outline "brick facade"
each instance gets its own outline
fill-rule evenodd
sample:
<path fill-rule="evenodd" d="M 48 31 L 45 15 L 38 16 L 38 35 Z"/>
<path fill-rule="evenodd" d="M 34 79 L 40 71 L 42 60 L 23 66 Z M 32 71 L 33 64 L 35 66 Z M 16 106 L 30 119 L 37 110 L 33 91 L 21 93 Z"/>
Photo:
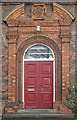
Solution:
<path fill-rule="evenodd" d="M 20 5 L 14 4 L 15 5 L 10 4 L 9 7 L 5 4 L 3 4 L 3 21 L 4 19 L 3 26 L 3 98 L 4 96 L 3 103 L 3 108 L 5 113 L 16 113 L 18 109 L 22 109 L 23 108 L 22 97 L 22 88 L 23 76 L 23 55 L 25 50 L 31 45 L 35 43 L 42 43 L 47 45 L 54 51 L 55 57 L 55 98 L 54 109 L 58 109 L 61 111 L 59 112 L 71 113 L 72 111 L 67 108 L 67 106 L 62 107 L 61 105 L 66 103 L 66 97 L 69 93 L 68 89 L 69 85 L 70 77 L 72 82 L 72 78 L 74 75 L 73 60 L 70 60 L 70 55 L 73 59 L 73 57 L 76 57 L 72 55 L 72 50 L 75 49 L 74 42 L 74 34 L 71 28 L 75 29 L 73 23 L 75 15 L 73 13 L 75 12 L 72 12 L 73 16 L 66 10 L 71 11 L 70 10 L 67 5 L 63 6 L 68 9 L 64 9 L 61 5 L 55 3 L 51 4 L 35 4 L 33 3 L 29 4 L 25 3 Z M 37 25 L 41 26 L 41 30 L 37 31 Z M 42 10 L 41 12 L 36 10 L 35 6 Z M 72 8 L 72 5 L 70 5 L 70 8 Z M 7 10 L 6 14 L 5 12 L 6 8 Z M 9 12 L 12 11 L 11 13 Z M 38 11 L 38 16 L 37 14 Z"/>

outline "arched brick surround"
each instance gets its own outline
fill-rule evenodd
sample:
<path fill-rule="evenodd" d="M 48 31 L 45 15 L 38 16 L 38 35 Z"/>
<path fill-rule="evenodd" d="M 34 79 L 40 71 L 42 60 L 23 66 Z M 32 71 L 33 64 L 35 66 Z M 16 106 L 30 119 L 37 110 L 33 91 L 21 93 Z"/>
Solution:
<path fill-rule="evenodd" d="M 55 66 L 56 70 L 54 71 L 56 71 L 55 75 L 56 89 L 56 93 L 55 91 L 56 95 L 56 102 L 61 102 L 61 96 L 62 98 L 61 94 L 61 90 L 62 92 L 61 87 L 61 68 L 60 70 L 61 66 L 61 52 L 57 44 L 52 40 L 46 37 L 42 36 L 38 36 L 40 35 L 36 36 L 35 36 L 28 39 L 24 41 L 24 42 L 20 47 L 17 52 L 17 63 L 18 61 L 17 67 L 18 73 L 17 71 L 18 75 L 17 73 L 18 77 L 18 83 L 17 81 L 18 85 L 19 86 L 20 86 L 18 89 L 18 96 L 17 94 L 18 101 L 22 101 L 22 84 L 23 78 L 22 79 L 23 74 L 22 69 L 23 64 L 22 66 L 23 62 L 23 54 L 25 50 L 26 49 L 31 45 L 35 43 L 42 43 L 47 45 L 54 51 L 55 57 L 55 64 L 56 62 Z"/>
<path fill-rule="evenodd" d="M 44 20 L 34 20 L 34 18 L 27 19 L 25 16 L 25 6 L 24 4 L 19 6 L 8 15 L 4 20 L 7 23 L 8 27 L 8 32 L 7 37 L 9 40 L 9 48 L 8 73 L 8 102 L 6 106 L 5 107 L 5 112 L 10 114 L 10 110 L 8 109 L 13 108 L 9 105 L 13 104 L 13 106 L 17 106 L 18 105 L 17 109 L 13 109 L 11 112 L 17 112 L 17 110 L 23 108 L 22 97 L 22 93 L 23 69 L 23 54 L 25 50 L 26 49 L 31 45 L 35 43 L 42 43 L 47 45 L 54 51 L 55 55 L 55 78 L 56 83 L 55 87 L 56 89 L 55 91 L 56 101 L 54 105 L 54 109 L 56 109 L 60 108 L 61 102 L 63 105 L 66 101 L 66 95 L 68 95 L 69 77 L 69 39 L 71 36 L 70 29 L 70 25 L 74 19 L 74 17 L 66 10 L 60 5 L 56 4 L 53 4 L 53 9 L 51 18 L 49 19 L 44 16 L 45 17 Z M 37 31 L 37 25 L 41 26 L 41 30 L 39 31 Z M 70 112 L 69 110 L 66 111 Z"/>

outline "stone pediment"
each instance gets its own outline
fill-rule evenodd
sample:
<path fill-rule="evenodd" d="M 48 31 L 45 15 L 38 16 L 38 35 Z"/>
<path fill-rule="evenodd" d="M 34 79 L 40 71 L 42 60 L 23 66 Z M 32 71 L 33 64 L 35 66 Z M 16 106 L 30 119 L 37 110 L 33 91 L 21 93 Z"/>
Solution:
<path fill-rule="evenodd" d="M 29 5 L 29 6 L 25 4 L 17 5 L 19 6 L 15 8 L 4 20 L 8 25 L 9 26 L 17 26 L 21 25 L 24 26 L 28 25 L 26 26 L 30 25 L 28 26 L 32 25 L 36 25 L 35 23 L 39 21 L 39 22 L 41 25 L 46 24 L 47 24 L 47 21 L 49 25 L 49 21 L 58 21 L 59 19 L 59 23 L 62 25 L 70 25 L 71 23 L 74 19 L 74 17 L 65 9 L 60 5 L 56 3 L 54 3 L 51 5 L 49 5 L 49 8 L 47 7 L 48 5 L 43 4 L 45 3 L 41 4 L 37 4 Z M 45 24 L 44 22 L 45 20 Z"/>

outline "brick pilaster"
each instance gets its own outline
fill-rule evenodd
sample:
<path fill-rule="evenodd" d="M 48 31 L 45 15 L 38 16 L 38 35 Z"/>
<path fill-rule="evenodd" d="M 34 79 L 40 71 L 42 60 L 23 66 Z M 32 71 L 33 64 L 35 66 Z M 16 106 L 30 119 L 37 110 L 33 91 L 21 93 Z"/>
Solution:
<path fill-rule="evenodd" d="M 16 82 L 16 43 L 17 35 L 13 36 L 9 36 L 8 34 L 9 44 L 9 57 L 8 70 L 8 102 L 15 102 L 15 96 Z"/>
<path fill-rule="evenodd" d="M 62 103 L 65 103 L 66 101 L 66 97 L 68 94 L 69 80 L 69 39 L 71 36 L 70 30 L 68 25 L 67 27 L 61 26 L 61 32 L 60 36 L 62 40 L 61 44 L 62 42 Z"/>
<path fill-rule="evenodd" d="M 62 100 L 63 104 L 66 100 L 66 95 L 68 94 L 69 80 L 69 42 L 62 42 Z M 66 40 L 66 39 L 70 40 L 67 38 L 62 38 L 62 41 Z"/>

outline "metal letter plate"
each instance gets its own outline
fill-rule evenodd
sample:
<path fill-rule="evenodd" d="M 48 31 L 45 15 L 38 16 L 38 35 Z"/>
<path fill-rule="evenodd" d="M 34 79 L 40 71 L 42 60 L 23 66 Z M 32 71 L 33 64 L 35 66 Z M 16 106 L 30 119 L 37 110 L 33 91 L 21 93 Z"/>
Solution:
<path fill-rule="evenodd" d="M 28 91 L 34 91 L 34 89 L 28 89 Z"/>

